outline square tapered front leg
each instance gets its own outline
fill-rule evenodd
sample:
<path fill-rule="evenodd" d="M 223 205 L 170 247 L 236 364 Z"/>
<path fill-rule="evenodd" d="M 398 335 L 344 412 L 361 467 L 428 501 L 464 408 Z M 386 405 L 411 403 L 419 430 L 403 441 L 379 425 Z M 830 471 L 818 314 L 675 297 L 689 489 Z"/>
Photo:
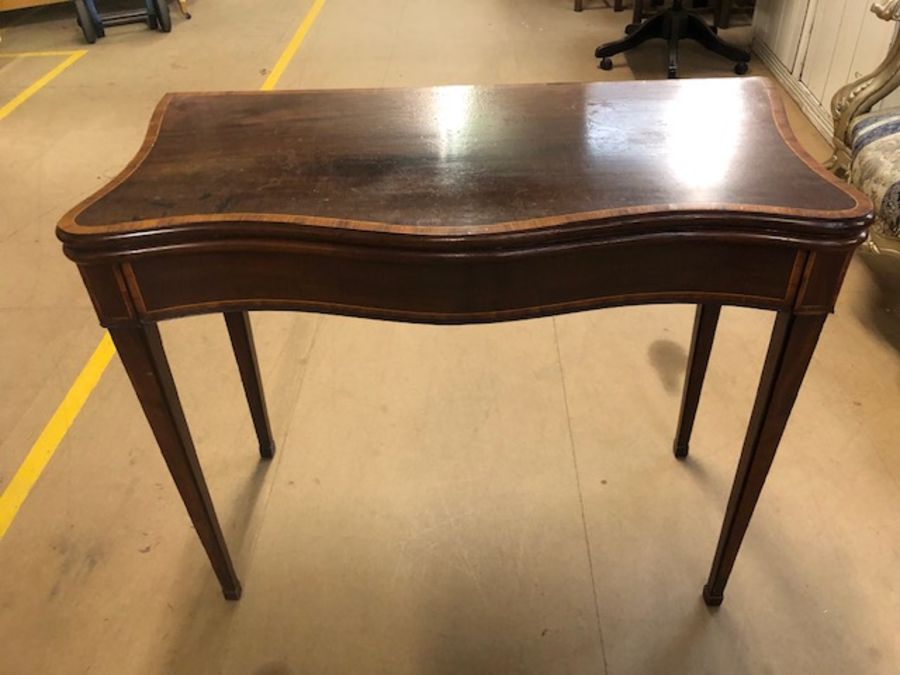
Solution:
<path fill-rule="evenodd" d="M 715 606 L 722 604 L 726 584 L 795 401 L 827 315 L 798 315 L 791 312 L 779 312 L 775 322 L 753 410 L 728 505 L 717 549 L 708 582 L 702 591 L 706 605 Z"/>
<path fill-rule="evenodd" d="M 224 596 L 231 600 L 240 599 L 241 586 L 233 566 L 202 472 L 156 324 L 129 323 L 110 327 L 110 333 L 174 481 L 221 585 Z"/>

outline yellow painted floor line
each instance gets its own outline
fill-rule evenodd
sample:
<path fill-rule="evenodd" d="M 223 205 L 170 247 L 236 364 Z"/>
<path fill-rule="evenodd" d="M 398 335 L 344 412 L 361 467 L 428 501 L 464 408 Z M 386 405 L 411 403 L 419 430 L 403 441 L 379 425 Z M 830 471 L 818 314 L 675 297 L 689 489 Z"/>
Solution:
<path fill-rule="evenodd" d="M 105 333 L 101 341 L 32 447 L 25 459 L 0 497 L 0 541 L 2 539 L 27 496 L 95 387 L 115 352 L 109 333 Z"/>
<path fill-rule="evenodd" d="M 0 58 L 40 57 L 69 56 L 79 53 L 83 55 L 83 54 L 87 53 L 86 50 L 66 50 L 52 51 L 37 51 L 15 52 L 0 52 Z"/>
<path fill-rule="evenodd" d="M 99 344 L 8 485 L 0 496 L 0 541 L 4 536 L 18 511 L 98 382 L 116 351 L 109 334 L 105 332 Z M 273 89 L 303 42 L 326 0 L 316 0 L 301 22 L 293 37 L 260 89 L 266 91 Z M 0 110 L 0 119 L 6 116 L 38 90 L 86 53 L 85 49 L 74 52 L 24 52 L 17 55 L 51 56 L 69 54 L 69 58 L 32 85 Z"/>
<path fill-rule="evenodd" d="M 50 71 L 26 88 L 10 101 L 0 108 L 0 121 L 6 117 L 27 100 L 87 53 L 86 49 L 72 52 L 68 52 L 68 57 Z M 25 52 L 18 55 L 45 56 L 49 56 L 62 55 L 48 52 L 35 52 L 29 53 Z M 7 54 L 3 56 L 11 56 Z"/>
<path fill-rule="evenodd" d="M 303 19 L 290 42 L 283 52 L 265 81 L 260 88 L 261 91 L 268 91 L 274 88 L 288 65 L 300 47 L 326 1 L 327 0 L 315 0 L 312 6 Z"/>

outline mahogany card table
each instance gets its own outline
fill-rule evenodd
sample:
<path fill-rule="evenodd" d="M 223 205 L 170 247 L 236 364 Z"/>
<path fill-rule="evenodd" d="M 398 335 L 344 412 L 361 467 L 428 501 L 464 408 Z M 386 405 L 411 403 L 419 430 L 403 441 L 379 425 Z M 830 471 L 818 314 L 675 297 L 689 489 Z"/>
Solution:
<path fill-rule="evenodd" d="M 827 315 L 832 311 L 853 251 L 865 238 L 872 208 L 866 198 L 822 169 L 796 142 L 777 94 L 764 79 L 745 79 L 402 89 L 168 94 L 158 104 L 138 156 L 111 183 L 64 215 L 57 229 L 66 254 L 78 267 L 101 324 L 107 327 L 226 598 L 239 599 L 241 589 L 208 492 L 157 328 L 158 321 L 215 311 L 224 314 L 263 457 L 275 453 L 248 314 L 252 310 L 290 310 L 433 324 L 497 322 L 641 303 L 692 303 L 697 309 L 674 448 L 676 457 L 685 458 L 721 306 L 736 305 L 776 312 L 771 340 L 704 596 L 707 605 L 718 605 Z"/>

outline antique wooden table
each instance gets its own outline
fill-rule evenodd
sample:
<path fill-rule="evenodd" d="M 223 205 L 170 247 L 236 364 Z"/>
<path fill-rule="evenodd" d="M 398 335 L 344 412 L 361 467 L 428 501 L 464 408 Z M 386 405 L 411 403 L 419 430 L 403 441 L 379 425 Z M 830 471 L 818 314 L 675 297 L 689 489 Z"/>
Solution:
<path fill-rule="evenodd" d="M 157 321 L 207 312 L 224 313 L 263 456 L 275 452 L 247 312 L 251 310 L 292 310 L 437 324 L 505 321 L 635 303 L 695 303 L 697 311 L 675 447 L 676 457 L 685 457 L 721 304 L 777 311 L 772 337 L 704 598 L 710 606 L 719 602 L 826 316 L 831 312 L 853 250 L 865 237 L 872 207 L 864 197 L 820 168 L 794 140 L 778 97 L 762 79 L 259 93 L 171 94 L 162 98 L 138 155 L 115 180 L 64 216 L 57 230 L 67 256 L 77 263 L 101 323 L 108 328 L 227 599 L 238 599 L 241 590 L 206 487 L 158 332 Z"/>

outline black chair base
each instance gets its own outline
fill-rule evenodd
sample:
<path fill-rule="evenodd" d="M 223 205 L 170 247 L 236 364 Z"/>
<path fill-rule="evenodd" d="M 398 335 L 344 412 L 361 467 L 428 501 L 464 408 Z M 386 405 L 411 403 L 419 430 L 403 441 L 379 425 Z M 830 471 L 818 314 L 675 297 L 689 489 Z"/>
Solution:
<path fill-rule="evenodd" d="M 636 47 L 649 39 L 661 38 L 668 40 L 668 78 L 676 78 L 678 67 L 678 42 L 682 39 L 693 39 L 709 50 L 737 63 L 733 70 L 740 75 L 746 73 L 751 56 L 750 52 L 726 42 L 718 37 L 716 29 L 695 12 L 684 10 L 682 0 L 675 0 L 672 8 L 661 12 L 640 24 L 631 24 L 626 29 L 626 38 L 599 46 L 595 51 L 595 57 L 600 59 L 600 67 L 605 70 L 610 70 L 613 64 L 610 57 Z"/>

